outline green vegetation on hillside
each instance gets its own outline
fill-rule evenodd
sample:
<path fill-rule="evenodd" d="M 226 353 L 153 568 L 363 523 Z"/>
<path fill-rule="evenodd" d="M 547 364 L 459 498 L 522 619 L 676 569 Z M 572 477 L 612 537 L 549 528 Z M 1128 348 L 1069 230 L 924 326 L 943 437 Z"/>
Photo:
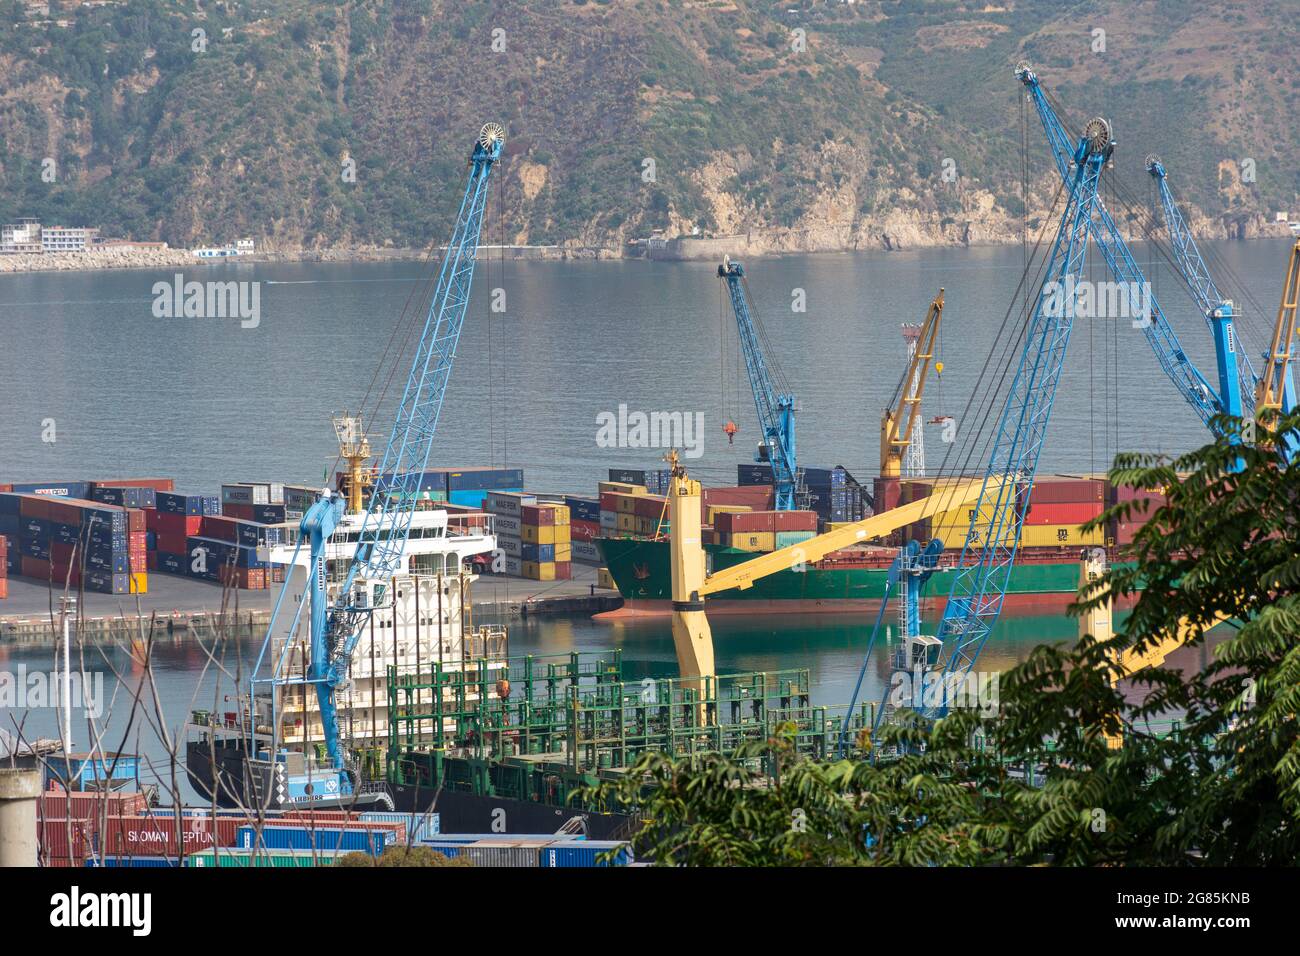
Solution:
<path fill-rule="evenodd" d="M 1098 0 L 1083 5 L 1051 0 L 980 9 L 952 0 L 908 4 L 542 0 L 284 1 L 271 6 L 143 0 L 91 7 L 53 0 L 48 21 L 19 0 L 0 0 L 0 220 L 22 215 L 185 245 L 249 235 L 288 248 L 362 244 L 420 246 L 440 239 L 453 212 L 465 155 L 481 122 L 497 119 L 509 130 L 508 152 L 487 240 L 615 245 L 657 229 L 717 232 L 776 229 L 870 236 L 891 215 L 954 240 L 972 216 L 1018 222 L 1022 210 L 1020 110 L 1012 66 L 1030 58 L 1077 121 L 1098 110 L 1115 120 L 1121 146 L 1117 175 L 1139 189 L 1146 152 L 1162 154 L 1184 199 L 1226 224 L 1293 205 L 1300 190 L 1290 125 L 1299 80 L 1288 67 L 1298 28 L 1281 8 L 1196 0 L 1192 12 Z M 1031 206 L 1039 209 L 1053 184 L 1036 118 L 1028 116 Z M 1237 182 L 1244 159 L 1253 159 L 1258 182 Z M 1106 52 L 1092 51 L 1094 27 L 1106 29 Z M 960 179 L 942 179 L 949 158 Z"/>

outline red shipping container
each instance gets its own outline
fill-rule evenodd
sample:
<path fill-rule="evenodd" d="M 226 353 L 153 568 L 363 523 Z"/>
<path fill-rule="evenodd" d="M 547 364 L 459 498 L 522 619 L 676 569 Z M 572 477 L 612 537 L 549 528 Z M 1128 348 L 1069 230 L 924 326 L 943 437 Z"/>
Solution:
<path fill-rule="evenodd" d="M 0 484 L 0 493 L 12 493 L 12 484 Z"/>
<path fill-rule="evenodd" d="M 20 516 L 24 517 L 49 518 L 49 505 L 50 499 L 46 496 L 23 494 L 20 501 Z"/>
<path fill-rule="evenodd" d="M 156 545 L 156 551 L 173 554 L 187 554 L 187 535 L 181 533 L 163 532 L 157 532 Z"/>
<path fill-rule="evenodd" d="M 600 507 L 602 511 L 618 512 L 618 502 L 620 495 L 614 492 L 602 492 L 599 497 L 600 499 Z"/>
<path fill-rule="evenodd" d="M 813 511 L 788 511 L 774 513 L 774 530 L 778 532 L 795 531 L 816 531 L 818 524 L 818 514 Z"/>
<path fill-rule="evenodd" d="M 129 566 L 132 574 L 148 571 L 147 552 L 131 552 L 129 558 Z"/>
<path fill-rule="evenodd" d="M 73 560 L 74 552 L 77 552 L 77 546 L 73 544 L 57 541 L 50 541 L 50 561 L 51 565 L 65 566 Z"/>
<path fill-rule="evenodd" d="M 128 550 L 133 551 L 147 551 L 147 531 L 132 531 L 128 533 Z"/>
<path fill-rule="evenodd" d="M 238 526 L 235 519 L 230 516 L 204 516 L 202 520 L 202 536 L 232 543 L 238 543 Z"/>
<path fill-rule="evenodd" d="M 250 504 L 228 503 L 222 503 L 222 515 L 229 518 L 233 518 L 241 520 L 253 520 L 254 514 L 254 505 Z"/>
<path fill-rule="evenodd" d="M 601 529 L 599 523 L 585 520 L 574 520 L 571 524 L 571 540 L 590 541 L 601 535 Z"/>
<path fill-rule="evenodd" d="M 50 580 L 51 565 L 47 560 L 25 556 L 21 558 L 20 572 L 22 576 L 35 578 L 45 581 Z"/>
<path fill-rule="evenodd" d="M 1081 525 L 1099 516 L 1105 508 L 1101 502 L 1091 502 L 1041 503 L 1036 500 L 1036 489 L 1024 522 L 1027 525 Z"/>
<path fill-rule="evenodd" d="M 558 514 L 558 509 L 565 506 L 549 504 L 544 505 L 522 505 L 521 510 L 521 523 L 536 526 L 548 526 L 567 523 L 562 520 L 557 520 Z"/>
<path fill-rule="evenodd" d="M 47 506 L 48 519 L 53 522 L 78 526 L 81 518 L 81 506 L 55 500 L 51 500 Z"/>
<path fill-rule="evenodd" d="M 555 562 L 555 580 L 570 580 L 572 576 L 571 562 Z"/>
<path fill-rule="evenodd" d="M 56 784 L 40 795 L 38 812 L 41 818 L 62 817 L 69 816 L 79 820 L 93 816 L 97 817 L 106 810 L 109 816 L 126 816 L 139 814 L 148 807 L 146 795 L 139 792 L 113 792 L 108 794 L 87 792 L 68 792 Z"/>
<path fill-rule="evenodd" d="M 638 496 L 634 506 L 634 514 L 640 517 L 655 519 L 662 517 L 667 521 L 668 515 L 668 509 L 667 498 L 655 495 Z"/>
<path fill-rule="evenodd" d="M 745 533 L 759 533 L 775 531 L 775 518 L 776 512 L 768 511 L 752 511 L 750 512 L 723 512 L 715 514 L 715 530 L 722 534 Z"/>
<path fill-rule="evenodd" d="M 127 528 L 129 532 L 142 532 L 146 531 L 146 515 L 144 509 L 125 509 L 127 513 Z"/>
<path fill-rule="evenodd" d="M 4 557 L 7 556 L 8 544 L 8 540 L 6 536 L 0 535 L 0 557 Z"/>
<path fill-rule="evenodd" d="M 126 479 L 103 480 L 91 482 L 92 488 L 99 487 L 145 487 L 154 489 L 155 491 L 174 492 L 174 480 L 167 478 L 132 478 Z"/>
<path fill-rule="evenodd" d="M 192 516 L 164 513 L 158 513 L 155 518 L 156 530 L 158 534 L 175 535 L 181 537 L 196 536 L 201 534 L 204 520 L 204 516 Z M 185 548 L 181 547 L 177 553 L 183 552 Z"/>
<path fill-rule="evenodd" d="M 875 504 L 874 509 L 876 514 L 895 509 L 899 506 L 901 497 L 901 481 L 897 478 L 878 477 L 874 480 L 873 497 Z"/>
<path fill-rule="evenodd" d="M 209 849 L 215 846 L 226 847 L 235 846 L 238 827 L 249 824 L 251 819 L 229 815 L 194 815 L 181 817 L 179 831 L 175 816 L 166 810 L 156 808 L 148 815 L 122 815 L 109 817 L 102 828 L 100 845 L 105 856 L 172 856 Z"/>
<path fill-rule="evenodd" d="M 0 574 L 0 599 L 6 599 L 8 596 L 8 580 L 6 576 Z M 4 570 L 2 566 L 0 566 L 0 570 Z"/>
<path fill-rule="evenodd" d="M 38 858 L 41 866 L 58 867 L 82 867 L 93 848 L 93 824 L 81 819 L 57 818 L 46 817 L 38 822 Z"/>
<path fill-rule="evenodd" d="M 1061 479 L 1041 478 L 1034 483 L 1030 499 L 1032 504 L 1047 504 L 1093 502 L 1102 503 L 1105 499 L 1106 481 L 1099 479 Z"/>

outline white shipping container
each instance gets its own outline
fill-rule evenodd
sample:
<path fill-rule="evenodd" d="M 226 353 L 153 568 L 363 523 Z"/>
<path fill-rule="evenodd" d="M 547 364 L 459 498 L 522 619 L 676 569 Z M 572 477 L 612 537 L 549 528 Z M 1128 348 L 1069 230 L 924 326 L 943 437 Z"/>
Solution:
<path fill-rule="evenodd" d="M 498 546 L 503 553 L 509 557 L 513 557 L 518 558 L 522 556 L 522 542 L 517 536 L 505 535 L 498 532 L 497 537 Z"/>
<path fill-rule="evenodd" d="M 517 537 L 521 534 L 522 521 L 519 517 L 506 515 L 496 515 L 494 518 L 494 528 L 498 534 L 502 534 L 511 535 Z"/>
<path fill-rule="evenodd" d="M 604 510 L 600 511 L 600 526 L 606 529 L 617 530 L 617 523 L 618 513 Z"/>
<path fill-rule="evenodd" d="M 522 576 L 522 558 L 506 556 L 504 563 L 504 570 L 506 574 L 514 576 Z"/>
<path fill-rule="evenodd" d="M 601 562 L 598 546 L 592 541 L 572 540 L 571 545 L 571 558 L 575 561 L 597 564 Z"/>

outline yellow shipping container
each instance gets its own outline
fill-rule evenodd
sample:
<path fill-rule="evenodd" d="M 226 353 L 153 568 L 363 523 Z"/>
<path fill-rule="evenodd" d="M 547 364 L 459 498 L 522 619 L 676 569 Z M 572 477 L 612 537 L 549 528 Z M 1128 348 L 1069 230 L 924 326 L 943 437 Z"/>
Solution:
<path fill-rule="evenodd" d="M 1097 529 L 1087 534 L 1082 533 L 1077 525 L 1024 525 L 1021 532 L 1020 547 L 1092 546 L 1104 544 L 1104 529 Z M 943 540 L 947 549 L 955 549 L 961 547 L 969 531 L 969 523 L 932 526 L 931 536 Z M 986 528 L 977 526 L 976 530 L 977 538 L 972 541 L 973 546 L 983 547 Z M 1003 543 L 1009 545 L 1012 540 L 1011 528 L 1005 528 L 1002 537 Z"/>
<path fill-rule="evenodd" d="M 598 574 L 597 586 L 605 589 L 616 590 L 616 585 L 607 567 L 599 567 Z"/>
<path fill-rule="evenodd" d="M 637 532 L 637 522 L 639 519 L 635 515 L 623 513 L 617 514 L 617 530 L 633 533 Z"/>
<path fill-rule="evenodd" d="M 600 493 L 609 492 L 638 495 L 647 495 L 647 490 L 645 486 L 627 483 L 603 481 L 598 483 L 598 489 Z"/>
<path fill-rule="evenodd" d="M 520 527 L 520 537 L 523 542 L 535 544 L 556 544 L 567 543 L 571 541 L 571 527 L 567 524 L 562 524 L 542 526 L 523 524 Z"/>
<path fill-rule="evenodd" d="M 741 550 L 750 551 L 776 551 L 775 532 L 743 532 L 729 534 L 725 543 L 730 547 Z"/>
<path fill-rule="evenodd" d="M 138 572 L 130 574 L 129 579 L 129 593 L 134 594 L 143 594 L 147 593 L 147 572 Z"/>
<path fill-rule="evenodd" d="M 630 514 L 635 512 L 637 503 L 637 496 L 629 494 L 619 494 L 616 500 L 616 505 L 618 513 L 626 513 Z"/>
<path fill-rule="evenodd" d="M 571 543 L 555 543 L 554 560 L 558 563 L 569 562 L 572 558 L 572 547 Z"/>
<path fill-rule="evenodd" d="M 1027 547 L 1042 547 L 1104 544 L 1104 528 L 1095 529 L 1087 534 L 1083 533 L 1077 525 L 1025 525 L 1022 530 L 1021 545 Z"/>
<path fill-rule="evenodd" d="M 540 562 L 522 561 L 522 577 L 542 581 L 551 581 L 555 580 L 556 567 L 554 562 Z"/>
<path fill-rule="evenodd" d="M 725 513 L 746 513 L 752 511 L 752 507 L 737 505 L 717 505 L 708 507 L 706 524 L 715 524 L 717 515 Z"/>

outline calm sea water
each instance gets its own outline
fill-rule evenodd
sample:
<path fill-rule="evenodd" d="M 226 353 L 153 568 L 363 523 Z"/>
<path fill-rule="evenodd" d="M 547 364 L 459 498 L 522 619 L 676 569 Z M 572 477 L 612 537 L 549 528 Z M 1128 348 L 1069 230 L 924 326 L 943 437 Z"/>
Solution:
<path fill-rule="evenodd" d="M 172 280 L 172 270 L 0 276 L 0 480 L 34 480 L 150 475 L 174 476 L 182 490 L 215 492 L 223 480 L 319 481 L 337 456 L 329 414 L 358 406 L 408 298 L 428 269 L 418 264 L 238 264 L 186 268 L 185 279 L 260 281 L 260 323 L 244 330 L 237 319 L 154 318 L 153 283 Z M 704 426 L 703 456 L 687 463 L 706 482 L 734 482 L 735 464 L 750 458 L 757 433 L 753 405 L 734 344 L 734 323 L 712 263 L 481 261 L 431 459 L 443 465 L 504 464 L 524 467 L 528 486 L 541 491 L 589 491 L 608 467 L 655 467 L 662 449 L 599 448 L 597 417 L 619 409 L 700 413 Z M 902 374 L 905 351 L 899 324 L 919 322 L 940 286 L 947 292 L 940 352 L 946 370 L 927 390 L 924 415 L 961 415 L 1022 273 L 1019 247 L 795 256 L 747 263 L 753 306 L 769 332 L 780 367 L 800 402 L 798 441 L 802 462 L 819 466 L 842 464 L 868 477 L 877 470 L 878 418 Z M 1205 437 L 1198 420 L 1163 377 L 1141 334 L 1125 320 L 1078 320 L 1042 465 L 1051 470 L 1103 469 L 1116 446 L 1180 452 Z M 1286 242 L 1208 244 L 1262 306 L 1240 324 L 1247 344 L 1257 352 L 1275 311 Z M 1212 376 L 1212 345 L 1204 324 L 1167 270 L 1154 270 L 1153 283 L 1189 354 Z M 387 422 L 410 363 L 405 359 L 382 410 Z M 941 462 L 945 448 L 932 428 L 927 443 L 932 468 Z M 505 290 L 505 313 L 490 312 L 493 288 Z M 730 417 L 741 426 L 731 446 L 720 427 Z M 54 419 L 56 442 L 41 441 L 46 419 Z M 803 290 L 808 311 L 792 312 L 795 290 Z M 1107 379 L 1117 359 L 1117 382 Z"/>
<path fill-rule="evenodd" d="M 152 315 L 153 285 L 174 273 L 124 272 L 0 276 L 0 481 L 154 475 L 173 476 L 182 490 L 212 492 L 225 480 L 320 481 L 336 455 L 328 414 L 358 406 L 407 299 L 426 271 L 417 264 L 298 265 L 242 263 L 184 270 L 185 278 L 260 282 L 260 323 L 244 330 L 235 319 L 158 319 Z M 509 263 L 481 262 L 433 455 L 434 463 L 521 465 L 535 491 L 592 491 L 608 467 L 655 467 L 662 450 L 598 447 L 598 415 L 619 410 L 699 412 L 705 425 L 703 457 L 686 463 L 706 483 L 734 483 L 736 463 L 749 459 L 756 429 L 752 404 L 734 346 L 734 324 L 711 264 L 627 262 Z M 800 398 L 799 449 L 805 465 L 845 465 L 865 477 L 877 471 L 878 418 L 898 382 L 906 353 L 899 324 L 920 321 L 934 293 L 944 287 L 943 377 L 927 390 L 925 415 L 961 415 L 1021 276 L 1022 260 L 1018 247 L 795 257 L 748 262 L 750 291 L 790 387 Z M 1204 441 L 1204 427 L 1166 382 L 1140 333 L 1126 321 L 1078 320 L 1041 467 L 1050 471 L 1103 470 L 1116 448 L 1182 452 Z M 723 618 L 714 623 L 719 668 L 730 672 L 810 667 L 818 703 L 846 703 L 864 653 L 871 621 L 829 616 L 810 620 Z M 607 625 L 581 620 L 534 620 L 512 627 L 512 654 L 622 648 L 629 676 L 670 676 L 675 668 L 666 623 Z M 211 708 L 236 689 L 193 640 L 169 640 L 155 648 L 155 678 L 170 732 L 176 735 L 191 707 Z M 1209 244 L 1210 253 L 1246 288 L 1243 339 L 1256 352 L 1272 318 L 1287 242 Z M 130 648 L 108 644 L 87 658 L 116 699 L 105 744 L 164 758 L 159 729 L 138 721 L 127 731 L 125 698 L 143 673 Z M 1075 625 L 1061 617 L 1004 618 L 980 660 L 984 669 L 1004 669 L 1044 641 L 1069 640 Z M 1210 374 L 1213 348 L 1203 322 L 1168 271 L 1152 272 L 1157 293 L 1194 361 Z M 0 669 L 52 667 L 50 649 L 0 644 Z M 3 723 L 25 718 L 28 736 L 55 736 L 53 710 L 9 711 Z M 878 654 L 864 697 L 878 700 L 886 676 L 883 654 Z M 227 650 L 228 666 L 255 653 L 251 638 Z M 735 445 L 728 445 L 720 426 L 729 417 L 741 424 Z M 489 289 L 505 289 L 506 312 L 491 313 Z M 933 430 L 927 440 L 933 468 L 946 450 Z M 804 290 L 807 312 L 790 310 L 795 290 Z M 41 441 L 45 420 L 54 419 L 57 441 Z M 87 730 L 79 725 L 75 743 L 87 746 Z"/>

